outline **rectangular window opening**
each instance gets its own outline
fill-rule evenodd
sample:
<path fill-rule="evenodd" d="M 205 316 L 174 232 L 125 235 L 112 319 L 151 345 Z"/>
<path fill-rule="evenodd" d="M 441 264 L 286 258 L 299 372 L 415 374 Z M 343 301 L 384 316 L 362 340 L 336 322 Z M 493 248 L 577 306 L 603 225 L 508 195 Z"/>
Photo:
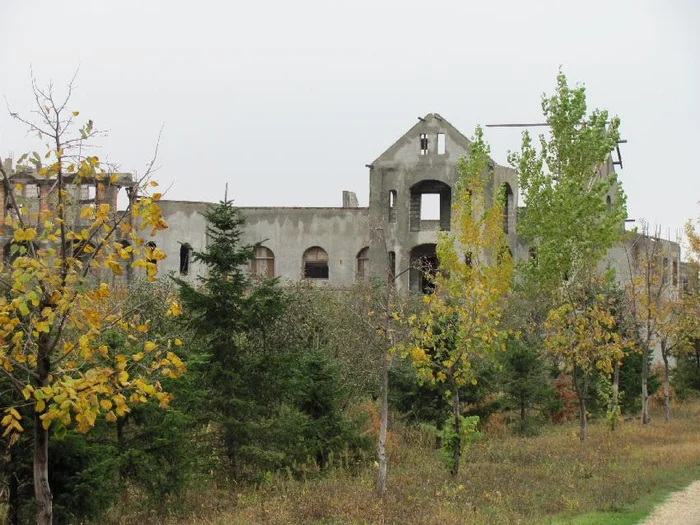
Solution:
<path fill-rule="evenodd" d="M 443 133 L 438 133 L 437 136 L 437 154 L 442 155 L 446 153 L 446 149 L 445 134 Z"/>
<path fill-rule="evenodd" d="M 672 265 L 672 286 L 675 286 L 674 287 L 678 286 L 678 264 L 676 260 L 673 260 Z"/>
<path fill-rule="evenodd" d="M 305 278 L 318 279 L 329 279 L 329 270 L 327 262 L 306 262 L 304 270 Z"/>
<path fill-rule="evenodd" d="M 420 154 L 423 155 L 427 155 L 428 153 L 428 135 L 426 134 L 420 134 Z"/>
<path fill-rule="evenodd" d="M 440 194 L 421 194 L 421 214 L 420 216 L 421 220 L 440 220 L 441 217 L 440 212 Z"/>

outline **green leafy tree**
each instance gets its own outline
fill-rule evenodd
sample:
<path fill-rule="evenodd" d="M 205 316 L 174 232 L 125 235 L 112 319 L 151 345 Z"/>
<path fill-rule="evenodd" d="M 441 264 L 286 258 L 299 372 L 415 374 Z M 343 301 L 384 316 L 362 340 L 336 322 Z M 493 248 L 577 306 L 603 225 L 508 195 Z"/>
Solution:
<path fill-rule="evenodd" d="M 556 290 L 564 280 L 576 280 L 579 274 L 596 268 L 603 255 L 620 240 L 623 221 L 626 217 L 626 197 L 614 172 L 607 172 L 606 168 L 610 152 L 618 145 L 620 120 L 605 111 L 595 110 L 588 114 L 584 86 L 570 88 L 564 73 L 557 75 L 557 86 L 554 95 L 542 98 L 542 110 L 550 131 L 550 136 L 540 135 L 538 149 L 527 131 L 523 133 L 521 151 L 512 153 L 508 159 L 517 170 L 527 212 L 518 219 L 518 235 L 536 249 L 537 264 L 527 268 L 539 284 Z"/>
<path fill-rule="evenodd" d="M 621 239 L 623 221 L 626 216 L 625 195 L 614 172 L 610 171 L 610 152 L 618 145 L 620 120 L 606 111 L 596 110 L 588 113 L 584 86 L 570 87 L 564 74 L 559 72 L 555 94 L 542 97 L 542 110 L 550 131 L 549 136 L 540 135 L 537 147 L 527 131 L 523 133 L 521 151 L 510 154 L 509 159 L 518 172 L 527 212 L 520 217 L 518 228 L 519 235 L 535 251 L 537 264 L 526 265 L 523 278 L 538 288 L 540 294 L 550 300 L 549 328 L 571 332 L 585 324 L 603 330 L 609 320 L 602 305 L 595 306 L 591 301 L 591 290 L 597 286 L 600 262 L 605 253 Z M 581 438 L 585 439 L 585 400 L 588 388 L 588 378 L 601 356 L 587 356 L 579 352 L 588 346 L 581 337 L 577 342 L 572 340 L 568 351 L 564 349 L 565 342 L 550 333 L 549 349 L 567 360 L 579 395 L 582 423 Z"/>

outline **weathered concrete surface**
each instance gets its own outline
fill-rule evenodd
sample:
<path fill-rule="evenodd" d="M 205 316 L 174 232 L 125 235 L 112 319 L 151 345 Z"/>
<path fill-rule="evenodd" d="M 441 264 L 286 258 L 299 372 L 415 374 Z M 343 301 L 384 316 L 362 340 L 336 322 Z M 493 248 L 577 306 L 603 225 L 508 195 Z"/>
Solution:
<path fill-rule="evenodd" d="M 367 215 L 367 208 L 300 208 L 260 207 L 256 208 L 239 208 L 247 220 L 242 242 L 254 244 L 260 242 L 272 251 L 275 257 L 275 275 L 283 279 L 298 280 L 302 277 L 303 254 L 309 248 L 317 246 L 323 248 L 329 255 L 329 284 L 340 286 L 352 284 L 355 279 L 357 254 L 363 248 L 369 245 Z M 157 234 L 153 239 L 167 258 L 159 263 L 159 272 L 179 272 L 180 246 L 186 242 L 197 252 L 206 247 L 206 221 L 201 214 L 210 204 L 201 202 L 163 201 L 160 206 L 169 229 Z M 189 274 L 191 278 L 205 270 L 193 262 Z"/>
<path fill-rule="evenodd" d="M 369 219 L 371 241 L 370 246 L 370 270 L 373 275 L 384 275 L 387 267 L 387 252 L 395 252 L 396 273 L 401 274 L 397 281 L 401 289 L 409 289 L 410 272 L 401 273 L 409 267 L 411 250 L 420 245 L 437 243 L 437 232 L 433 225 L 420 223 L 420 206 L 412 196 L 418 188 L 431 188 L 427 183 L 432 182 L 433 190 L 424 193 L 436 193 L 445 185 L 453 191 L 459 176 L 457 165 L 459 158 L 468 155 L 470 141 L 440 115 L 432 113 L 425 116 L 370 165 L 370 186 Z M 527 249 L 518 245 L 515 224 L 518 194 L 517 176 L 514 170 L 492 163 L 493 176 L 489 186 L 489 199 L 493 194 L 494 188 L 500 188 L 502 184 L 508 184 L 512 191 L 512 199 L 509 204 L 509 229 L 508 240 L 511 250 L 516 257 L 526 255 Z M 449 213 L 451 195 L 441 193 L 441 215 Z M 438 135 L 444 135 L 444 154 L 438 150 Z M 450 221 L 441 220 L 441 227 L 446 230 Z M 392 192 L 396 196 L 393 202 L 394 210 L 390 209 Z M 395 216 L 395 222 L 390 221 L 391 215 Z"/>
<path fill-rule="evenodd" d="M 323 248 L 329 255 L 329 278 L 322 281 L 332 286 L 350 285 L 356 279 L 358 251 L 369 245 L 369 275 L 384 276 L 393 263 L 399 289 L 418 289 L 417 271 L 409 271 L 412 252 L 426 254 L 425 249 L 436 243 L 438 229 L 449 229 L 452 194 L 458 178 L 457 161 L 468 154 L 470 141 L 439 114 L 431 113 L 422 118 L 369 166 L 369 208 L 359 208 L 356 194 L 343 191 L 343 207 L 315 208 L 241 208 L 248 221 L 244 236 L 244 242 L 261 242 L 275 254 L 275 275 L 287 279 L 296 280 L 302 277 L 302 257 L 305 250 L 315 246 Z M 164 217 L 169 225 L 168 230 L 158 233 L 154 241 L 169 257 L 160 263 L 160 270 L 178 272 L 181 245 L 186 242 L 196 250 L 204 249 L 206 243 L 205 222 L 200 213 L 209 204 L 194 202 L 160 201 Z M 517 233 L 517 218 L 520 209 L 517 173 L 513 169 L 491 162 L 493 175 L 487 187 L 487 199 L 491 199 L 502 186 L 508 185 L 508 243 L 515 260 L 525 260 L 528 256 L 528 246 L 519 239 Z M 614 267 L 621 283 L 629 282 L 630 274 L 625 248 L 621 245 L 610 251 L 601 263 L 603 267 Z M 421 194 L 439 194 L 439 220 L 421 220 Z M 680 273 L 680 246 L 664 240 L 663 251 L 670 261 L 676 261 Z M 598 170 L 602 177 L 614 172 L 613 160 L 609 158 Z M 204 270 L 196 264 L 191 264 L 190 279 Z M 617 191 L 614 186 L 607 197 L 614 200 Z"/>

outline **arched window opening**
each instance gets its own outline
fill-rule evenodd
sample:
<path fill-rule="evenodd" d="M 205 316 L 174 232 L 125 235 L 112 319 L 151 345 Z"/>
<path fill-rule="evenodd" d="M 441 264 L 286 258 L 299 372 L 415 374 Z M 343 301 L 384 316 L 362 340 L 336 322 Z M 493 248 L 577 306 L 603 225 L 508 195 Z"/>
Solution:
<path fill-rule="evenodd" d="M 503 228 L 504 233 L 508 234 L 512 228 L 512 216 L 514 209 L 514 195 L 511 186 L 507 183 L 503 183 Z"/>
<path fill-rule="evenodd" d="M 396 223 L 397 221 L 396 207 L 397 197 L 397 190 L 389 190 L 389 223 Z"/>
<path fill-rule="evenodd" d="M 357 280 L 363 280 L 367 278 L 369 274 L 369 248 L 365 247 L 360 250 L 357 255 L 357 269 L 356 276 Z"/>
<path fill-rule="evenodd" d="M 610 196 L 609 195 L 606 197 L 606 201 L 607 211 L 610 212 L 612 211 L 612 200 Z"/>
<path fill-rule="evenodd" d="M 450 231 L 451 215 L 451 187 L 446 183 L 435 180 L 423 180 L 413 185 L 410 190 L 410 209 L 409 213 L 410 231 L 417 231 L 425 230 L 429 231 L 440 229 L 444 231 Z"/>
<path fill-rule="evenodd" d="M 390 251 L 388 254 L 388 261 L 390 273 L 391 280 L 395 279 L 396 275 L 396 255 L 395 251 Z"/>
<path fill-rule="evenodd" d="M 315 246 L 308 249 L 304 252 L 303 261 L 303 274 L 304 278 L 315 279 L 328 279 L 329 275 L 328 254 L 323 248 Z"/>
<path fill-rule="evenodd" d="M 431 293 L 434 288 L 434 278 L 439 266 L 439 262 L 436 253 L 436 244 L 423 244 L 414 247 L 410 253 L 409 288 L 412 292 L 417 292 L 425 294 Z"/>
<path fill-rule="evenodd" d="M 254 257 L 251 263 L 251 270 L 252 274 L 262 278 L 273 278 L 275 275 L 274 263 L 275 259 L 274 253 L 268 248 L 264 246 L 256 246 L 254 253 Z"/>
<path fill-rule="evenodd" d="M 192 254 L 192 246 L 188 243 L 182 243 L 180 250 L 179 273 L 184 276 L 189 275 L 191 252 Z"/>

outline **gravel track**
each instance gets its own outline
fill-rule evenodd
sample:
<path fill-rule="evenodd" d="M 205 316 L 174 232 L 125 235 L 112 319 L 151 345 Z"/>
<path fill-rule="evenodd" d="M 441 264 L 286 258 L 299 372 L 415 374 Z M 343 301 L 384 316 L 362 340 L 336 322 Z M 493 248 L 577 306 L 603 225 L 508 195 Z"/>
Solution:
<path fill-rule="evenodd" d="M 639 523 L 639 525 L 700 525 L 700 480 L 690 485 L 685 489 L 674 493 L 663 503 L 658 506 L 647 519 Z"/>

